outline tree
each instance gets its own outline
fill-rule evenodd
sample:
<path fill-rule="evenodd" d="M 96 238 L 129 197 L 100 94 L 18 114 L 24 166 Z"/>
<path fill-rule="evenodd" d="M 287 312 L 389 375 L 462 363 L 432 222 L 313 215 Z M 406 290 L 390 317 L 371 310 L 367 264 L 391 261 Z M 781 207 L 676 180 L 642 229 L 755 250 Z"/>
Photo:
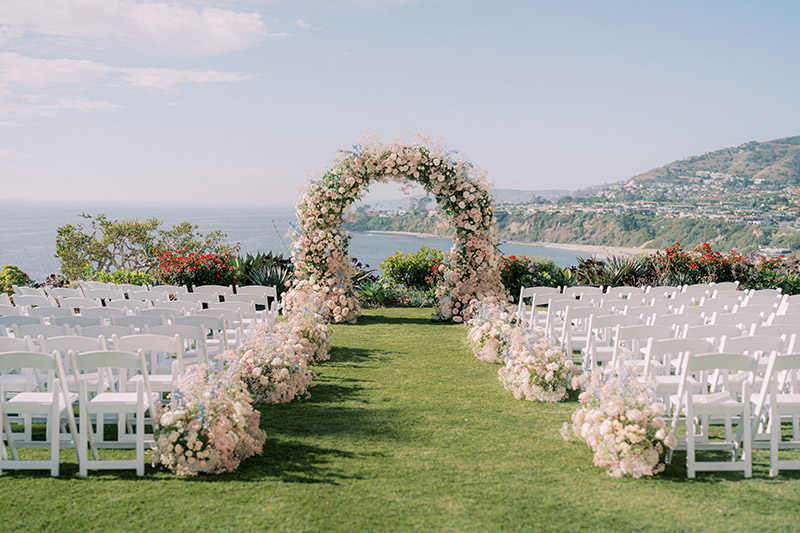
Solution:
<path fill-rule="evenodd" d="M 61 260 L 61 271 L 68 279 L 83 279 L 95 272 L 111 272 L 120 271 L 153 272 L 157 266 L 159 254 L 164 251 L 184 248 L 195 251 L 218 252 L 225 248 L 225 234 L 218 230 L 205 235 L 197 231 L 197 226 L 186 222 L 176 224 L 167 230 L 160 228 L 163 222 L 154 218 L 143 220 L 110 220 L 102 213 L 95 216 L 81 212 L 80 217 L 88 220 L 88 227 L 81 223 L 76 225 L 68 224 L 57 228 L 56 247 L 56 257 Z"/>

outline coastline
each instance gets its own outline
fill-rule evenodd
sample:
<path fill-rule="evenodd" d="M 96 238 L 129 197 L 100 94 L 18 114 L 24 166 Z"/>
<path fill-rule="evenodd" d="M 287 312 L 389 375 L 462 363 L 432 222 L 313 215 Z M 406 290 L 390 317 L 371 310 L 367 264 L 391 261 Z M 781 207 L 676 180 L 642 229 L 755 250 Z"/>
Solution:
<path fill-rule="evenodd" d="M 632 256 L 645 253 L 653 253 L 658 249 L 639 247 L 628 247 L 596 245 L 564 243 L 557 243 L 538 241 L 531 242 L 519 241 L 501 241 L 510 244 L 532 246 L 539 246 L 554 249 L 584 253 L 588 256 L 594 255 L 603 257 L 614 256 Z M 427 233 L 423 233 L 403 231 L 369 230 L 362 233 L 389 234 L 412 236 L 424 238 L 449 238 L 449 237 Z"/>

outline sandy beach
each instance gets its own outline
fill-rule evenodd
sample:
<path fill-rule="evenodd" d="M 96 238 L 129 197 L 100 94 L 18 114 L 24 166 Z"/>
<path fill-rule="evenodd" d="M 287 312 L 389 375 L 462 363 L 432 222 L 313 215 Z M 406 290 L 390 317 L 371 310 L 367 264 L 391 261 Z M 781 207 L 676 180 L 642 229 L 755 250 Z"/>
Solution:
<path fill-rule="evenodd" d="M 649 254 L 657 251 L 656 249 L 639 247 L 628 247 L 562 243 L 557 243 L 537 241 L 533 242 L 519 241 L 501 241 L 512 244 L 538 246 L 576 252 L 576 255 L 584 254 L 586 258 L 593 256 L 607 257 L 612 256 L 631 256 L 645 253 Z M 446 236 L 438 235 L 427 233 L 422 233 L 403 231 L 367 231 L 364 233 L 405 235 L 426 238 L 449 238 Z"/>

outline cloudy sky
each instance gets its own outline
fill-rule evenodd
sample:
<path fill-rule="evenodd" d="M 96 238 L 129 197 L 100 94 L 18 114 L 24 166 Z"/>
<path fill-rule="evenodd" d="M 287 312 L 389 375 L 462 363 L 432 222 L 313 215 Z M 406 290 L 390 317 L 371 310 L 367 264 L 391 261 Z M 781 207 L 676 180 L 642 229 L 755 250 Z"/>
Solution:
<path fill-rule="evenodd" d="M 498 188 L 575 188 L 623 179 L 678 158 L 745 142 L 800 134 L 800 2 L 748 2 L 718 1 L 608 2 L 424 0 L 180 0 L 0 0 L 0 199 L 152 200 L 197 203 L 293 204 L 307 173 L 323 172 L 338 150 L 354 144 L 367 126 L 385 138 L 416 130 L 439 137 L 487 170 Z"/>

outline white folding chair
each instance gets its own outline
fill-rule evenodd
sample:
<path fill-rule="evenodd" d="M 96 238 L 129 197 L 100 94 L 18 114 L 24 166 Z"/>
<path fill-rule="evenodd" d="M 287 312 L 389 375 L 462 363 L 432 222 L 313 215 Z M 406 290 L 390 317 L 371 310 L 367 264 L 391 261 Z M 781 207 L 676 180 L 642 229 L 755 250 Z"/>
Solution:
<path fill-rule="evenodd" d="M 659 326 L 644 324 L 629 325 L 625 326 L 618 324 L 615 330 L 612 357 L 612 364 L 616 366 L 624 364 L 633 365 L 637 365 L 641 368 L 645 367 L 646 348 L 650 339 L 662 340 L 676 337 L 674 331 L 669 326 Z M 624 361 L 619 357 L 624 353 L 632 353 L 633 359 Z"/>
<path fill-rule="evenodd" d="M 101 318 L 76 315 L 73 316 L 57 317 L 52 320 L 53 324 L 61 326 L 65 325 L 71 328 L 74 328 L 78 326 L 84 327 L 89 326 L 103 325 L 103 321 Z"/>
<path fill-rule="evenodd" d="M 607 315 L 592 315 L 589 320 L 587 341 L 581 353 L 582 357 L 582 366 L 585 371 L 589 371 L 612 360 L 614 352 L 614 334 L 618 326 L 628 326 L 641 324 L 641 320 L 637 317 L 615 314 Z"/>
<path fill-rule="evenodd" d="M 184 370 L 183 353 L 183 343 L 179 335 L 167 336 L 163 335 L 143 333 L 121 337 L 113 337 L 112 344 L 116 350 L 144 353 L 147 361 L 149 354 L 149 377 L 152 390 L 159 393 L 169 393 L 173 391 L 175 383 Z M 132 380 L 142 379 L 139 375 Z"/>
<path fill-rule="evenodd" d="M 687 463 L 687 477 L 693 479 L 698 471 L 742 471 L 746 479 L 752 476 L 752 449 L 750 381 L 743 380 L 741 396 L 724 388 L 715 392 L 704 385 L 709 375 L 717 375 L 724 385 L 729 374 L 738 375 L 743 372 L 753 376 L 756 370 L 756 360 L 748 355 L 724 353 L 691 354 L 687 356 L 678 394 L 674 400 L 673 419 L 671 429 L 676 434 L 680 412 L 685 412 L 686 433 L 685 444 Z M 698 461 L 696 450 L 730 450 L 730 461 Z M 723 422 L 726 426 L 736 421 L 738 428 L 736 433 L 730 436 L 726 430 L 724 439 L 711 440 L 709 427 Z M 687 386 L 687 377 L 693 374 L 701 386 L 698 392 L 692 393 Z"/>
<path fill-rule="evenodd" d="M 554 297 L 560 293 L 560 289 L 551 287 L 521 287 L 520 294 L 517 310 L 517 315 L 521 323 L 526 322 L 535 326 L 544 325 L 544 321 L 545 315 L 537 316 L 536 303 L 537 296 L 544 298 L 544 304 L 550 297 Z M 531 311 L 526 310 L 528 305 L 531 307 Z M 530 304 L 525 301 L 530 299 Z"/>
<path fill-rule="evenodd" d="M 99 351 L 77 354 L 71 351 L 70 356 L 79 390 L 80 405 L 79 410 L 79 473 L 84 478 L 90 469 L 119 469 L 134 468 L 138 476 L 144 476 L 145 436 L 145 412 L 149 410 L 152 415 L 160 410 L 160 401 L 151 389 L 144 354 L 119 351 Z M 117 369 L 118 391 L 104 391 L 90 397 L 86 382 L 82 378 L 83 372 L 96 371 L 102 368 Z M 121 438 L 115 443 L 97 439 L 92 429 L 91 419 L 92 415 L 99 418 L 115 414 Z M 100 460 L 97 450 L 99 443 L 107 447 L 129 447 L 132 443 L 136 451 L 136 460 L 115 459 L 107 460 Z M 130 435 L 126 432 L 128 424 L 128 415 L 132 415 L 136 434 Z M 128 372 L 141 373 L 142 379 L 132 384 L 128 378 Z M 135 437 L 133 443 L 127 439 L 131 436 Z M 92 453 L 91 460 L 88 453 L 90 448 Z"/>
<path fill-rule="evenodd" d="M 151 327 L 163 325 L 165 322 L 162 316 L 149 316 L 131 315 L 115 319 L 115 324 L 118 326 L 133 328 L 134 332 L 143 332 L 145 327 Z"/>
<path fill-rule="evenodd" d="M 766 427 L 769 436 L 770 464 L 769 476 L 773 477 L 778 475 L 780 470 L 800 470 L 800 460 L 780 459 L 779 450 L 793 450 L 800 449 L 800 432 L 797 427 L 800 414 L 800 353 L 782 354 L 773 353 L 770 357 L 761 390 L 752 396 L 753 414 L 753 432 L 758 436 L 759 423 Z M 792 437 L 787 441 L 782 438 L 782 421 L 787 418 L 792 422 Z"/>
<path fill-rule="evenodd" d="M 197 293 L 207 293 L 225 296 L 226 295 L 234 293 L 232 285 L 222 285 L 207 284 L 203 285 L 193 286 L 192 292 Z"/>
<path fill-rule="evenodd" d="M 64 372 L 59 358 L 53 354 L 34 352 L 18 351 L 0 353 L 0 368 L 15 368 L 22 374 L 27 370 L 36 373 L 45 371 L 48 375 L 47 391 L 36 391 L 29 380 L 25 390 L 7 397 L 7 393 L 0 380 L 0 474 L 2 470 L 21 469 L 49 469 L 52 476 L 58 476 L 59 470 L 60 449 L 62 444 L 61 423 L 62 414 L 66 416 L 69 433 L 70 443 L 77 451 L 77 431 L 72 406 L 79 396 L 67 391 L 62 387 Z M 26 439 L 20 443 L 11 429 L 10 415 L 25 416 L 31 417 L 37 415 L 46 417 L 46 432 L 49 441 L 41 442 Z M 17 447 L 41 447 L 43 443 L 50 446 L 50 460 L 20 459 Z M 8 444 L 9 451 L 5 449 L 4 441 Z"/>
<path fill-rule="evenodd" d="M 21 308 L 17 308 L 17 307 L 10 304 L 7 305 L 0 303 L 0 316 L 19 316 L 20 314 Z"/>
<path fill-rule="evenodd" d="M 62 308 L 70 309 L 74 313 L 77 309 L 78 314 L 82 314 L 83 310 L 89 307 L 94 307 L 102 305 L 100 300 L 82 297 L 64 297 L 59 299 L 59 303 Z"/>
<path fill-rule="evenodd" d="M 178 334 L 183 344 L 183 355 L 182 360 L 184 366 L 194 364 L 205 364 L 210 365 L 207 346 L 208 336 L 208 332 L 204 327 L 189 325 L 171 324 L 162 326 L 146 327 L 144 332 L 149 334 L 164 335 L 172 337 Z"/>

